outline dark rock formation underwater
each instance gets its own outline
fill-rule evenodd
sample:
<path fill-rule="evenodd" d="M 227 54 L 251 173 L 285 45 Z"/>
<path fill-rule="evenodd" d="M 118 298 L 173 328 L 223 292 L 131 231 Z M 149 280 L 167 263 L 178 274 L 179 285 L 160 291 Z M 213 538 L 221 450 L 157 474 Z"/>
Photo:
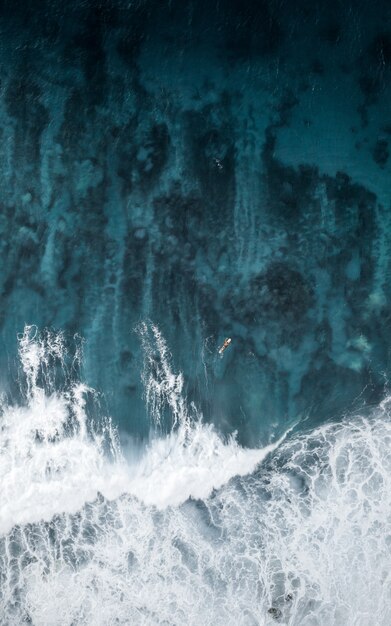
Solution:
<path fill-rule="evenodd" d="M 296 419 L 324 420 L 383 397 L 390 370 L 390 276 L 391 8 L 389 3 L 268 0 L 126 2 L 122 0 L 13 3 L 3 0 L 0 5 L 0 138 L 1 354 L 2 388 L 10 389 L 17 334 L 26 323 L 65 330 L 85 337 L 86 379 L 104 393 L 107 409 L 125 430 L 142 437 L 148 432 L 140 380 L 140 341 L 133 329 L 142 318 L 158 323 L 187 382 L 189 397 L 202 407 L 205 417 L 226 431 L 237 429 L 242 443 L 259 442 Z M 228 335 L 233 342 L 220 360 L 217 348 Z"/>

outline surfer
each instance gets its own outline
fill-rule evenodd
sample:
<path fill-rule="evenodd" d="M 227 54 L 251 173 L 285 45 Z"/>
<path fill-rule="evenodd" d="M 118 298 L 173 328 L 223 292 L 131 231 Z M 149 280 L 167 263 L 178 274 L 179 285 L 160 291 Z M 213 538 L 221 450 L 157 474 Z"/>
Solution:
<path fill-rule="evenodd" d="M 223 354 L 226 349 L 230 344 L 232 340 L 231 338 L 226 338 L 224 341 L 223 345 L 219 348 L 218 352 L 221 356 Z"/>

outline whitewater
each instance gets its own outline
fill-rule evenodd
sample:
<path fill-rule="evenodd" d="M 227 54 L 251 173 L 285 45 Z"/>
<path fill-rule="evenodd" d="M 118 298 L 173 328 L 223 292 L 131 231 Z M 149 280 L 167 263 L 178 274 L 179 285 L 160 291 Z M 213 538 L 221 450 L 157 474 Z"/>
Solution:
<path fill-rule="evenodd" d="M 142 322 L 138 329 L 145 359 L 142 375 L 151 430 L 147 445 L 125 439 L 109 418 L 90 409 L 98 405 L 96 392 L 85 383 L 79 373 L 83 355 L 79 345 L 71 352 L 63 334 L 26 327 L 19 339 L 20 372 L 18 401 L 2 398 L 0 422 L 0 623 L 6 625 L 64 626 L 149 625 L 181 626 L 224 625 L 260 626 L 278 623 L 292 626 L 387 625 L 391 624 L 391 400 L 386 398 L 371 414 L 348 416 L 310 430 L 295 427 L 263 448 L 241 448 L 234 435 L 224 438 L 185 397 L 183 376 L 175 371 L 168 347 L 156 325 Z"/>

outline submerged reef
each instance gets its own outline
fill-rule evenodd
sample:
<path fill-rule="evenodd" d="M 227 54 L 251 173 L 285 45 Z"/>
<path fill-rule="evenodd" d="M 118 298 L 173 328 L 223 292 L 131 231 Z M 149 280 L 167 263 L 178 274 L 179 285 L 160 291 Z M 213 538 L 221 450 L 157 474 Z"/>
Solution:
<path fill-rule="evenodd" d="M 2 260 L 0 314 L 2 387 L 7 390 L 9 358 L 14 356 L 16 334 L 27 323 L 59 328 L 84 336 L 87 377 L 90 384 L 104 392 L 108 410 L 126 430 L 143 438 L 148 432 L 141 395 L 139 339 L 134 329 L 140 319 L 150 318 L 160 326 L 185 377 L 188 395 L 202 407 L 205 416 L 225 431 L 237 430 L 245 443 L 266 439 L 276 428 L 304 417 L 316 421 L 382 396 L 390 368 L 390 195 L 390 33 L 383 30 L 391 11 L 385 2 L 374 15 L 363 6 L 354 26 L 345 5 L 326 12 L 322 3 L 240 2 L 217 3 L 141 2 L 129 3 L 111 0 L 105 3 L 48 2 L 38 14 L 32 1 L 22 8 L 4 2 L 1 9 L 0 124 L 0 243 Z M 227 335 L 233 342 L 220 359 L 216 350 Z"/>

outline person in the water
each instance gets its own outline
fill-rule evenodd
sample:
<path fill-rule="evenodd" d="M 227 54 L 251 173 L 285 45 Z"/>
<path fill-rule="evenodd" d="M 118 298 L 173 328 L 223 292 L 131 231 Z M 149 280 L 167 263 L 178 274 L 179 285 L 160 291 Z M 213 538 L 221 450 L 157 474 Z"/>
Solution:
<path fill-rule="evenodd" d="M 231 338 L 226 338 L 224 341 L 223 345 L 219 348 L 218 352 L 221 356 L 223 354 L 226 349 L 230 344 L 232 340 Z"/>

